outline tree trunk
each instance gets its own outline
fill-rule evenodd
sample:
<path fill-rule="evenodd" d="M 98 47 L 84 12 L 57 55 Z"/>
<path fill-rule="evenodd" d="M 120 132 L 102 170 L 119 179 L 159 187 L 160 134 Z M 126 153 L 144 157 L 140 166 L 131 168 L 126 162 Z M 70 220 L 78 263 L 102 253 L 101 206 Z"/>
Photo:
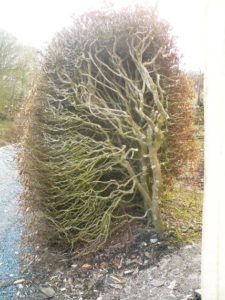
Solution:
<path fill-rule="evenodd" d="M 153 178 L 152 191 L 152 206 L 151 208 L 153 220 L 153 224 L 156 230 L 157 231 L 161 231 L 163 230 L 163 226 L 161 216 L 159 204 L 160 204 L 160 194 L 162 181 L 161 176 L 161 169 L 157 154 L 157 149 L 153 147 L 151 147 L 150 154 L 150 158 L 152 169 Z"/>
<path fill-rule="evenodd" d="M 151 208 L 153 220 L 153 224 L 155 228 L 156 231 L 162 231 L 163 229 L 163 225 L 160 210 L 160 196 L 162 185 L 161 167 L 159 162 L 158 155 L 158 150 L 160 149 L 163 139 L 163 137 L 159 129 L 155 134 L 154 132 L 154 139 L 152 133 L 150 128 L 149 127 L 147 136 L 148 142 L 148 149 L 149 153 L 150 163 L 152 170 L 152 179 L 153 181 L 151 189 L 152 195 L 152 203 Z"/>

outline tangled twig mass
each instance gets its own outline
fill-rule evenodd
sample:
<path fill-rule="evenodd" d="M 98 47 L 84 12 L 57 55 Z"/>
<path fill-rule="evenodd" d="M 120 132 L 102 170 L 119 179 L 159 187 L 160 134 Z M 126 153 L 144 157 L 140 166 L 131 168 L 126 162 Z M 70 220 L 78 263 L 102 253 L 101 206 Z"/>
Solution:
<path fill-rule="evenodd" d="M 140 8 L 133 11 L 109 12 L 92 12 L 75 19 L 72 27 L 58 34 L 48 49 L 37 85 L 26 103 L 26 118 L 21 158 L 21 174 L 26 188 L 24 197 L 30 207 L 41 211 L 51 230 L 51 238 L 73 246 L 80 242 L 86 245 L 86 252 L 96 250 L 104 244 L 113 231 L 129 222 L 142 219 L 147 221 L 159 231 L 163 228 L 160 212 L 160 204 L 162 193 L 162 179 L 169 186 L 181 170 L 183 165 L 193 154 L 193 135 L 190 100 L 191 94 L 186 80 L 179 69 L 177 53 L 169 33 L 168 25 L 161 21 L 153 10 Z"/>

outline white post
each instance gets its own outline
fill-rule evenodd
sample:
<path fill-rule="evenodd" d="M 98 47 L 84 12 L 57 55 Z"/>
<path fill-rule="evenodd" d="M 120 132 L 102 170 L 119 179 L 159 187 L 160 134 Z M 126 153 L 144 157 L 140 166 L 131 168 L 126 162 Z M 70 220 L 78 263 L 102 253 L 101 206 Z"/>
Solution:
<path fill-rule="evenodd" d="M 202 300 L 225 300 L 225 4 L 224 0 L 208 0 L 206 12 L 206 57 L 205 80 L 205 120 L 206 124 L 205 151 L 205 194 L 203 214 L 203 229 L 202 252 Z"/>

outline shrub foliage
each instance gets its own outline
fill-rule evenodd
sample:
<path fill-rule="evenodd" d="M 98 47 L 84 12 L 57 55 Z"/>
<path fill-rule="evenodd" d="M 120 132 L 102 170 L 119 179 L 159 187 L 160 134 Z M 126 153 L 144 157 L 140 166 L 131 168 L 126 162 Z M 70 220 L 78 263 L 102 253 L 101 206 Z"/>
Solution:
<path fill-rule="evenodd" d="M 160 212 L 163 182 L 170 188 L 186 162 L 192 158 L 195 151 L 190 100 L 192 94 L 187 80 L 180 70 L 178 57 L 168 24 L 159 19 L 156 12 L 150 9 L 136 8 L 136 11 L 128 10 L 117 12 L 92 12 L 75 19 L 72 27 L 64 30 L 56 36 L 47 51 L 37 85 L 26 102 L 26 118 L 21 157 L 21 173 L 25 188 L 25 198 L 27 205 L 41 212 L 50 229 L 49 237 L 60 242 L 65 242 L 73 246 L 79 242 L 86 244 L 86 251 L 94 250 L 102 246 L 114 230 L 134 220 L 146 220 L 159 231 L 163 228 Z"/>

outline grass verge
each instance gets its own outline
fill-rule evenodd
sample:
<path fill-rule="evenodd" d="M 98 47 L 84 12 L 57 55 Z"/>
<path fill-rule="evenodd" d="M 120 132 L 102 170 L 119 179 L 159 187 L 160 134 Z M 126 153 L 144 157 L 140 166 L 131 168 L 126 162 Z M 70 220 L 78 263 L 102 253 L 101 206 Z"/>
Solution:
<path fill-rule="evenodd" d="M 203 191 L 193 191 L 181 188 L 180 190 L 173 192 L 168 192 L 164 195 L 164 199 L 162 205 L 162 213 L 164 221 L 168 231 L 170 232 L 173 237 L 183 244 L 192 243 L 201 240 L 202 220 Z"/>
<path fill-rule="evenodd" d="M 16 142 L 17 138 L 17 133 L 16 126 L 12 120 L 1 120 L 0 118 L 0 146 L 4 146 L 10 143 L 12 143 Z"/>

